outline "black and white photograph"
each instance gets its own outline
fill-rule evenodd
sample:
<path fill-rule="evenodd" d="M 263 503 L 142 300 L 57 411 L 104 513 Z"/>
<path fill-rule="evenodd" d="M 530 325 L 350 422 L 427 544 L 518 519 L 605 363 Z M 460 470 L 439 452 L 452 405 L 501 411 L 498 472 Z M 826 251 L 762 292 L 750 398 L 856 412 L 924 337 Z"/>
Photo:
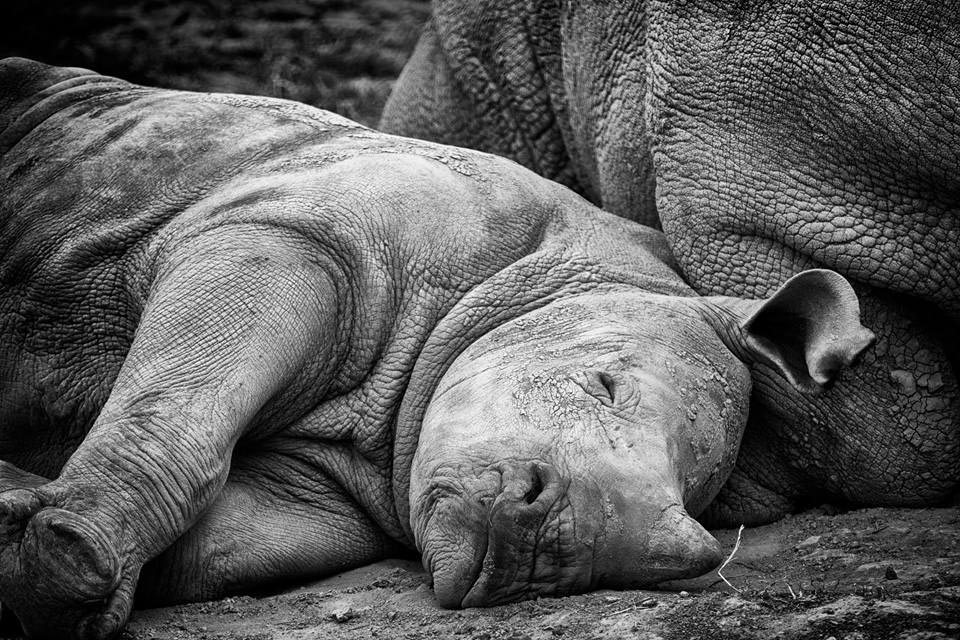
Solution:
<path fill-rule="evenodd" d="M 960 637 L 960 0 L 4 0 L 0 7 L 0 638 L 40 640 L 946 640 Z"/>

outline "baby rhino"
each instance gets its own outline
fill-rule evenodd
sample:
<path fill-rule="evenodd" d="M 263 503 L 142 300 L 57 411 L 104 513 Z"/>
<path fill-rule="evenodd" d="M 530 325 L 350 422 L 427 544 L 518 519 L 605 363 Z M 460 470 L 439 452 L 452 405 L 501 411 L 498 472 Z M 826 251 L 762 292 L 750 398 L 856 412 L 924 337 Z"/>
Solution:
<path fill-rule="evenodd" d="M 282 581 L 334 572 L 410 548 L 419 551 L 444 607 L 479 606 L 606 587 L 632 587 L 704 572 L 719 562 L 718 543 L 692 518 L 710 502 L 731 470 L 747 416 L 751 361 L 768 362 L 795 386 L 812 391 L 830 382 L 873 338 L 860 324 L 857 299 L 843 277 L 823 270 L 802 272 L 765 300 L 697 297 L 678 276 L 661 233 L 603 213 L 570 191 L 496 156 L 376 133 L 330 113 L 277 99 L 148 89 L 87 71 L 8 58 L 0 68 L 0 456 L 0 598 L 32 637 L 109 638 L 121 629 L 134 603 L 209 599 Z"/>

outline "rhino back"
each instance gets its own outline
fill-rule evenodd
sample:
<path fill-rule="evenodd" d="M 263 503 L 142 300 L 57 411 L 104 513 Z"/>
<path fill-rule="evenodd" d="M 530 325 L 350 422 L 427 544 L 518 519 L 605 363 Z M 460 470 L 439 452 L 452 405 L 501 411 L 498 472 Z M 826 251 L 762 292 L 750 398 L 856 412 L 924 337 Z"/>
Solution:
<path fill-rule="evenodd" d="M 667 2 L 651 15 L 650 42 L 659 55 L 651 61 L 653 118 L 658 122 L 653 148 L 657 166 L 658 206 L 662 222 L 688 278 L 701 291 L 761 295 L 790 273 L 815 265 L 826 266 L 871 286 L 923 298 L 956 315 L 960 312 L 960 249 L 957 166 L 960 161 L 960 128 L 956 120 L 960 14 L 955 4 L 842 3 L 811 2 L 746 9 L 711 4 L 694 9 Z M 767 277 L 753 280 L 756 271 Z"/>
<path fill-rule="evenodd" d="M 652 231 L 611 226 L 582 199 L 508 161 L 480 153 L 379 134 L 334 115 L 283 100 L 147 89 L 80 70 L 61 70 L 15 60 L 6 67 L 5 85 L 22 87 L 6 113 L 5 149 L 0 159 L 0 276 L 5 436 L 23 450 L 4 455 L 19 466 L 46 475 L 56 471 L 103 404 L 132 339 L 157 261 L 178 239 L 223 224 L 265 225 L 307 242 L 341 286 L 346 316 L 341 370 L 324 395 L 336 399 L 303 425 L 304 432 L 323 438 L 328 424 L 339 434 L 372 422 L 386 429 L 363 438 L 388 456 L 391 421 L 422 345 L 468 292 L 473 305 L 460 332 L 478 329 L 477 307 L 489 308 L 489 323 L 500 322 L 567 287 L 582 289 L 613 280 L 659 290 L 685 290 L 671 266 L 663 236 Z M 40 441 L 57 441 L 61 451 L 38 454 Z M 526 261 L 525 279 L 508 275 L 517 263 Z M 35 400 L 38 394 L 51 400 L 37 413 Z M 642 275 L 635 269 L 639 260 L 650 266 Z"/>

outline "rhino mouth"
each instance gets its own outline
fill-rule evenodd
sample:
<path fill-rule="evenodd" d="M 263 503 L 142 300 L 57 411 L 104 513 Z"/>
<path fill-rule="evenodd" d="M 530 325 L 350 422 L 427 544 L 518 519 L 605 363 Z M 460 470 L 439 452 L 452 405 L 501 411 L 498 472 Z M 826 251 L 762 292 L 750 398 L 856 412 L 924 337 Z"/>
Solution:
<path fill-rule="evenodd" d="M 441 481 L 434 485 L 428 520 L 421 537 L 424 565 L 433 577 L 434 589 L 439 605 L 449 608 L 483 607 L 545 596 L 553 596 L 585 591 L 592 588 L 592 554 L 596 544 L 595 535 L 584 536 L 577 526 L 568 483 L 561 480 L 555 470 L 544 465 L 531 465 L 518 473 L 514 469 L 502 471 L 499 493 L 472 495 Z"/>
<path fill-rule="evenodd" d="M 434 552 L 428 547 L 424 552 L 424 565 L 432 576 L 435 595 L 439 604 L 446 608 L 463 608 L 471 605 L 465 601 L 481 579 L 488 545 L 488 539 L 484 532 L 474 532 L 476 539 L 462 545 L 452 557 L 447 554 Z"/>

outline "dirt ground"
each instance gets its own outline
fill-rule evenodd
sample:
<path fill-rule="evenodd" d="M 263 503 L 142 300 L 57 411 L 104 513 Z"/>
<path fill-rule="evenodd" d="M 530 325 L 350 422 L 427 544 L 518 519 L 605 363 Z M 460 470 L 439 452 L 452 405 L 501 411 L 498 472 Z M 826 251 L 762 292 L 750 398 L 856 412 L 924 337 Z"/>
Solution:
<path fill-rule="evenodd" d="M 833 515 L 811 512 L 791 517 L 774 524 L 742 531 L 740 547 L 722 573 L 727 583 L 715 572 L 697 579 L 672 583 L 666 591 L 606 591 L 555 599 L 545 599 L 492 608 L 455 611 L 440 609 L 433 598 L 428 575 L 413 560 L 388 560 L 278 594 L 264 597 L 236 597 L 216 602 L 138 611 L 122 637 L 126 640 L 326 639 L 399 638 L 414 640 L 524 640 L 618 638 L 644 640 L 744 639 L 820 640 L 937 640 L 960 637 L 960 509 L 868 509 Z M 738 531 L 715 531 L 728 553 L 734 549 Z"/>
<path fill-rule="evenodd" d="M 960 637 L 960 509 L 901 510 L 871 509 L 836 515 L 809 513 L 743 532 L 739 549 L 723 572 L 728 585 L 716 573 L 660 591 L 603 592 L 523 603 L 484 610 L 446 611 L 435 605 L 427 576 L 413 559 L 386 561 L 279 594 L 260 597 L 243 596 L 215 602 L 136 612 L 123 637 L 127 639 L 265 639 L 377 638 L 498 640 L 620 638 L 657 639 L 869 639 L 930 640 Z M 187 89 L 276 95 L 324 107 L 374 125 L 395 78 L 412 49 L 428 12 L 427 0 L 182 0 L 74 1 L 4 0 L 0 5 L 0 55 L 24 55 L 57 64 L 82 66 L 144 84 Z M 716 532 L 728 552 L 734 548 L 737 531 Z"/>

